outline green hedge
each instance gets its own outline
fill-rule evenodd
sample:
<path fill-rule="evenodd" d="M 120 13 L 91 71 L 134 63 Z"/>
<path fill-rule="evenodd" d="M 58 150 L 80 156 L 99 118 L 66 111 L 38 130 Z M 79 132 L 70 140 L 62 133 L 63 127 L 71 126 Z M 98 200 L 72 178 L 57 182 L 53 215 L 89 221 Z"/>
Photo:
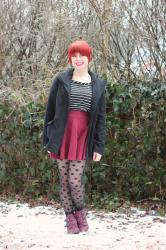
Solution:
<path fill-rule="evenodd" d="M 90 164 L 85 173 L 85 180 L 87 187 L 87 199 L 92 200 L 95 204 L 103 206 L 104 204 L 111 209 L 112 201 L 118 203 L 122 199 L 135 200 L 153 197 L 162 200 L 166 199 L 166 156 L 165 152 L 166 146 L 166 107 L 165 103 L 166 97 L 166 86 L 164 82 L 139 83 L 123 85 L 114 84 L 108 81 L 107 98 L 107 136 L 106 147 L 104 156 L 100 162 L 94 162 Z M 8 191 L 6 192 L 22 193 L 26 196 L 38 197 L 45 194 L 51 197 L 58 197 L 59 187 L 59 181 L 57 169 L 54 161 L 48 158 L 42 147 L 42 136 L 45 107 L 44 99 L 35 102 L 31 100 L 25 104 L 19 105 L 9 97 L 1 101 L 0 109 L 1 129 L 0 147 L 1 147 L 0 192 Z"/>
<path fill-rule="evenodd" d="M 35 103 L 31 101 L 25 105 L 20 106 L 6 99 L 0 108 L 1 122 L 2 122 L 1 131 L 1 163 L 0 175 L 1 191 L 20 193 L 24 194 L 24 195 L 37 197 L 43 194 L 53 195 L 58 193 L 59 187 L 56 185 L 51 185 L 57 183 L 58 178 L 55 165 L 52 164 L 43 150 L 42 143 L 42 135 L 44 110 L 44 103 Z"/>
<path fill-rule="evenodd" d="M 101 197 L 101 204 L 106 203 L 111 209 L 113 201 L 119 205 L 120 200 L 126 199 L 133 200 L 139 200 L 149 198 L 151 198 L 162 201 L 166 200 L 166 84 L 163 82 L 157 82 L 145 83 L 141 83 L 124 85 L 110 84 L 108 85 L 107 110 L 107 138 L 105 155 L 102 161 L 103 163 L 99 165 L 95 163 L 90 175 L 93 177 L 93 184 L 91 188 L 93 190 L 92 195 L 96 202 L 96 204 Z"/>

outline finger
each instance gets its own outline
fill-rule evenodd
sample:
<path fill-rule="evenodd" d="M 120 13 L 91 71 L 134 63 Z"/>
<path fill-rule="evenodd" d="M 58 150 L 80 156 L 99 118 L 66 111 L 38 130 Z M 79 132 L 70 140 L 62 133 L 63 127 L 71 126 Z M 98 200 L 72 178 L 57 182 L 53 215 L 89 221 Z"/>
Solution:
<path fill-rule="evenodd" d="M 100 155 L 97 155 L 96 160 L 99 161 L 100 161 Z"/>
<path fill-rule="evenodd" d="M 93 156 L 93 161 L 97 160 L 96 159 L 96 155 L 94 151 Z"/>

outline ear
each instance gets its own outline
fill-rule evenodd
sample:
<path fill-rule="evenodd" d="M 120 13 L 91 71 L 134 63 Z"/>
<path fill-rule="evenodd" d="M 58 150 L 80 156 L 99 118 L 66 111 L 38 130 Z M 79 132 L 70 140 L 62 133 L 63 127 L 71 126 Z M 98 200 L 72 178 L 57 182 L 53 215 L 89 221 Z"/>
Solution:
<path fill-rule="evenodd" d="M 70 66 L 72 66 L 72 62 L 70 62 L 69 57 L 67 61 Z"/>
<path fill-rule="evenodd" d="M 90 54 L 90 58 L 89 62 L 93 61 L 92 60 L 92 54 Z"/>

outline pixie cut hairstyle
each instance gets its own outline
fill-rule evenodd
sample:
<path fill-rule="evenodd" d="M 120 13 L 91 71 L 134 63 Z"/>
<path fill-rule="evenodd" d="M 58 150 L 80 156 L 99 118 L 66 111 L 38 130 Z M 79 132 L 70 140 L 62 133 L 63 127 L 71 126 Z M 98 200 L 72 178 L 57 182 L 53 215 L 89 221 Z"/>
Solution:
<path fill-rule="evenodd" d="M 71 57 L 75 55 L 74 54 L 79 52 L 82 55 L 87 57 L 90 62 L 92 59 L 92 50 L 88 43 L 86 41 L 82 40 L 78 40 L 73 42 L 69 45 L 67 54 L 70 64 L 71 62 Z"/>

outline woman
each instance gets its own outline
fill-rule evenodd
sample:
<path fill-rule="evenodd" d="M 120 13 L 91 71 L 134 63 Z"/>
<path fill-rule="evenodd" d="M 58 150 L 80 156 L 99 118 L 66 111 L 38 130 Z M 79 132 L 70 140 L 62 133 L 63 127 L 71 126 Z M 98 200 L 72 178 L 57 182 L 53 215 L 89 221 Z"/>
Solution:
<path fill-rule="evenodd" d="M 100 161 L 103 154 L 106 136 L 106 128 L 105 124 L 106 112 L 106 81 L 101 79 L 89 69 L 89 64 L 92 59 L 92 49 L 86 41 L 80 40 L 72 42 L 68 48 L 68 59 L 72 67 L 61 73 L 55 78 L 51 87 L 48 99 L 45 117 L 43 140 L 44 147 L 47 151 L 50 157 L 56 160 L 60 176 L 60 198 L 66 217 L 67 233 L 76 233 L 88 231 L 89 227 L 87 221 L 84 200 L 84 184 L 82 179 L 86 163 L 87 160 Z"/>

